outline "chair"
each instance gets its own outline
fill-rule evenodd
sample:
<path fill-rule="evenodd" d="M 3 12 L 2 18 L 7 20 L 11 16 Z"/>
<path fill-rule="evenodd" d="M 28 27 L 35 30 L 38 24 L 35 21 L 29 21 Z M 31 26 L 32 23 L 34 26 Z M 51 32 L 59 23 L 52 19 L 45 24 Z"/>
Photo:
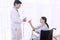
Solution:
<path fill-rule="evenodd" d="M 54 37 L 55 39 L 56 40 L 57 40 L 54 36 L 53 38 L 53 29 L 54 29 L 57 30 L 54 28 L 50 30 L 43 31 L 45 30 L 41 30 L 41 33 L 40 40 L 53 40 Z"/>

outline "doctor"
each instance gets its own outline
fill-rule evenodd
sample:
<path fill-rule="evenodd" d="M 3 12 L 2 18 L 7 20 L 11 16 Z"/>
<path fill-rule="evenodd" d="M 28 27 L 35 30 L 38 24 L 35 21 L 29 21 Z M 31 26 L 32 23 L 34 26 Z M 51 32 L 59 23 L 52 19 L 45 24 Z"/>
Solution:
<path fill-rule="evenodd" d="M 22 2 L 18 0 L 17 0 L 14 2 L 14 6 L 11 12 L 11 18 L 12 24 L 11 22 L 12 26 L 11 28 L 12 30 L 12 40 L 22 40 L 22 31 L 21 26 L 22 22 L 26 22 L 26 18 L 24 18 L 21 22 L 21 20 L 18 10 L 21 6 Z"/>

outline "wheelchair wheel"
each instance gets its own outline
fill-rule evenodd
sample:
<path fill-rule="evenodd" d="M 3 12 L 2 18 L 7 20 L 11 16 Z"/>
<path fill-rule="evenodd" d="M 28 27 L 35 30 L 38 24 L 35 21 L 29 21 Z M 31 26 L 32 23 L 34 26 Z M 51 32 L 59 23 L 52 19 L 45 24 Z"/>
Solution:
<path fill-rule="evenodd" d="M 57 40 L 57 38 L 55 37 L 53 37 L 53 40 Z"/>

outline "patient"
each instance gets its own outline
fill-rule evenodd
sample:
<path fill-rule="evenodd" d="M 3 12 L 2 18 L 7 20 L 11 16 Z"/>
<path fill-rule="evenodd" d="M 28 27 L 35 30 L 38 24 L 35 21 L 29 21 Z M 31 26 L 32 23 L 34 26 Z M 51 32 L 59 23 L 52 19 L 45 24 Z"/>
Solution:
<path fill-rule="evenodd" d="M 41 17 L 40 21 L 40 25 L 39 25 L 35 28 L 32 24 L 31 20 L 29 20 L 29 23 L 31 27 L 33 30 L 34 33 L 35 31 L 35 35 L 33 32 L 32 39 L 33 40 L 40 40 L 40 34 L 41 30 L 48 30 L 49 29 L 49 25 L 47 23 L 47 18 L 45 17 Z"/>

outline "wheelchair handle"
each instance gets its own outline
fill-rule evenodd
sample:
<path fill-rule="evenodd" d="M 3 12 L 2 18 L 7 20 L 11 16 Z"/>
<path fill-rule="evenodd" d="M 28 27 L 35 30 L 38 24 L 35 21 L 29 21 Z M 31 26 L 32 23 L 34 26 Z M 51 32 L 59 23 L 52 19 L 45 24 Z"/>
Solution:
<path fill-rule="evenodd" d="M 52 28 L 52 30 L 56 30 L 56 28 Z"/>

